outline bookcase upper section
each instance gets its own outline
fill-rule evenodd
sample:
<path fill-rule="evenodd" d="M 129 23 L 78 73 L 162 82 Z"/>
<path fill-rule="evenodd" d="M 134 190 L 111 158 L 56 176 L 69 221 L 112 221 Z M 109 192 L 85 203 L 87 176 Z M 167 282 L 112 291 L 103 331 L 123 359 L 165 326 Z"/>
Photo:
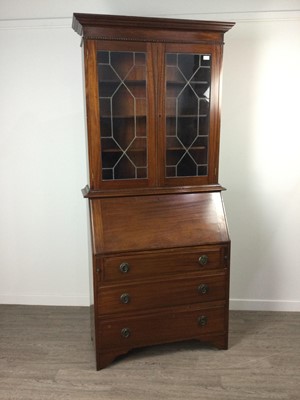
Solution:
<path fill-rule="evenodd" d="M 223 37 L 225 32 L 232 27 L 234 23 L 204 21 L 84 14 L 73 14 L 73 29 L 83 37 L 85 76 L 90 188 L 85 194 L 89 197 L 100 195 L 122 195 L 126 192 L 136 195 L 138 190 L 146 190 L 145 194 L 153 191 L 191 191 L 221 190 L 218 180 L 220 113 L 220 80 L 222 69 Z"/>

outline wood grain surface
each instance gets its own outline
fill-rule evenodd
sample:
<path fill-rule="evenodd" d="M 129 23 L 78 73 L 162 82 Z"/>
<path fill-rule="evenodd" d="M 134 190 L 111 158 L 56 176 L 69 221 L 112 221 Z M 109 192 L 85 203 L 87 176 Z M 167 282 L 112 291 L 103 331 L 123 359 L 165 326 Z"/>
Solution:
<path fill-rule="evenodd" d="M 94 254 L 160 249 L 220 243 L 229 241 L 221 194 L 217 193 L 190 193 L 186 194 L 155 196 L 144 196 L 124 198 L 100 199 L 91 200 L 91 208 L 93 223 L 93 234 L 95 246 Z"/>

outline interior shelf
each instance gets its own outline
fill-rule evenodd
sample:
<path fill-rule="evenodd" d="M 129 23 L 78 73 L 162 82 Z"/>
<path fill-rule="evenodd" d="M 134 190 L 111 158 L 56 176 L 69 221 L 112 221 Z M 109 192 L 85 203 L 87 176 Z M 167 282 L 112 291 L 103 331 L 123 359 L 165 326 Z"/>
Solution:
<path fill-rule="evenodd" d="M 125 78 L 125 81 L 115 80 L 101 80 L 101 85 L 104 84 L 114 84 L 112 85 L 118 84 L 135 85 L 146 85 L 147 80 L 126 80 Z"/>
<path fill-rule="evenodd" d="M 145 118 L 146 120 L 147 115 L 143 114 L 139 114 L 134 115 L 112 115 L 114 116 L 108 115 L 101 115 L 100 119 L 112 119 L 110 118 L 117 119 L 127 119 L 138 118 L 140 119 Z"/>
<path fill-rule="evenodd" d="M 127 153 L 136 152 L 134 153 L 142 152 L 146 152 L 146 148 L 139 148 L 135 149 L 130 149 L 126 150 L 118 149 L 102 149 L 102 153 Z"/>
<path fill-rule="evenodd" d="M 175 85 L 184 85 L 184 86 L 188 84 L 207 85 L 211 84 L 210 83 L 209 81 L 192 81 L 184 82 L 168 80 L 166 82 L 167 86 L 168 84 Z"/>
<path fill-rule="evenodd" d="M 166 118 L 173 119 L 171 118 L 176 118 L 180 119 L 183 118 L 187 119 L 192 118 L 201 118 L 199 117 L 204 118 L 209 116 L 206 114 L 190 114 L 188 115 L 166 115 Z"/>
<path fill-rule="evenodd" d="M 193 147 L 193 146 L 188 148 L 189 152 L 191 150 L 200 150 L 202 151 L 207 149 L 207 147 L 203 146 L 197 146 Z M 166 149 L 168 151 L 180 151 L 184 150 L 185 152 L 185 148 L 181 147 L 171 147 Z"/>

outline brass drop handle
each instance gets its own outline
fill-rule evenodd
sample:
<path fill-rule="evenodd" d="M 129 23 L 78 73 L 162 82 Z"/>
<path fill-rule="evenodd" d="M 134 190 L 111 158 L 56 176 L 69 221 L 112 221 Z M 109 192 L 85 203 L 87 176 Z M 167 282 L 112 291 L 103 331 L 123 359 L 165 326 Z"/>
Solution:
<path fill-rule="evenodd" d="M 208 321 L 208 320 L 207 316 L 201 315 L 203 316 L 198 317 L 198 324 L 202 327 L 206 325 Z"/>
<path fill-rule="evenodd" d="M 123 273 L 128 273 L 130 268 L 129 264 L 126 262 L 122 262 L 119 267 L 120 271 Z"/>
<path fill-rule="evenodd" d="M 131 334 L 131 332 L 129 328 L 123 328 L 121 331 L 121 336 L 125 339 L 129 338 Z"/>
<path fill-rule="evenodd" d="M 209 289 L 209 286 L 206 284 L 200 284 L 198 287 L 198 292 L 201 294 L 207 294 Z"/>
<path fill-rule="evenodd" d="M 130 295 L 127 293 L 123 293 L 120 297 L 120 299 L 121 303 L 126 304 L 128 304 L 130 301 Z"/>
<path fill-rule="evenodd" d="M 208 262 L 208 256 L 206 255 L 201 255 L 198 260 L 199 264 L 203 266 L 207 264 Z"/>

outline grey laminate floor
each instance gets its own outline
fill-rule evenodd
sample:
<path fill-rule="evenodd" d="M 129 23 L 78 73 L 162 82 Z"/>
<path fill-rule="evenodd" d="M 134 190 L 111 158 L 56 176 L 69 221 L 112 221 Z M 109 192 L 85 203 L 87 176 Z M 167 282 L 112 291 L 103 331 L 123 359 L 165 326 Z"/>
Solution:
<path fill-rule="evenodd" d="M 89 308 L 68 307 L 9 306 L 0 305 L 0 400 L 50 400 L 55 399 L 90 400 L 135 400 L 170 399 L 187 400 L 191 399 L 206 400 L 283 399 L 300 400 L 300 313 L 238 312 L 230 312 L 230 349 L 226 351 L 217 350 L 192 342 L 152 347 L 135 351 L 117 361 L 102 371 L 95 372 L 94 355 L 89 332 Z"/>

